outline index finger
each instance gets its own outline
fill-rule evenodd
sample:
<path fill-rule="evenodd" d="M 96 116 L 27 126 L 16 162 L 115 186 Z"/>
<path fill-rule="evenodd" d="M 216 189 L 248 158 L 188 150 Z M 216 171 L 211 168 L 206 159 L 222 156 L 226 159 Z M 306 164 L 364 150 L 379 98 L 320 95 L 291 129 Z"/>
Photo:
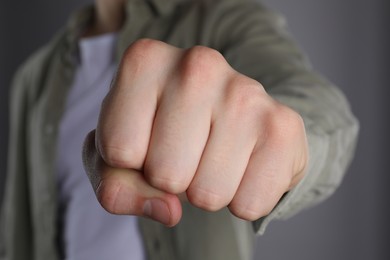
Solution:
<path fill-rule="evenodd" d="M 155 113 L 158 103 L 158 98 L 161 87 L 164 83 L 167 72 L 169 66 L 160 66 L 163 59 L 168 65 L 174 48 L 163 43 L 151 40 L 142 40 L 136 42 L 130 46 L 123 56 L 116 78 L 110 91 L 103 102 L 96 132 L 97 138 L 97 148 L 105 161 L 111 166 L 121 168 L 142 169 L 149 144 Z"/>

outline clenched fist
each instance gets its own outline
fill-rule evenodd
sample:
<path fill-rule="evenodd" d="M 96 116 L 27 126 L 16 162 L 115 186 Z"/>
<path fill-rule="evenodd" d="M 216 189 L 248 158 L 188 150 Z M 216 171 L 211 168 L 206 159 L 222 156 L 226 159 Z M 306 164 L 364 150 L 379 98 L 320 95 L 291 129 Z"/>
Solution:
<path fill-rule="evenodd" d="M 88 135 L 85 142 L 83 158 L 86 170 L 99 201 L 104 208 L 111 213 L 146 216 L 172 227 L 179 222 L 182 213 L 181 200 L 186 200 L 193 205 L 208 211 L 215 211 L 227 206 L 234 215 L 246 220 L 255 220 L 270 213 L 283 194 L 293 187 L 302 179 L 308 159 L 307 143 L 303 121 L 298 114 L 271 98 L 260 83 L 241 74 L 231 68 L 219 52 L 205 47 L 196 47 L 186 50 L 179 49 L 161 42 L 152 40 L 139 40 L 130 46 L 125 53 L 111 89 L 103 102 L 97 129 Z"/>

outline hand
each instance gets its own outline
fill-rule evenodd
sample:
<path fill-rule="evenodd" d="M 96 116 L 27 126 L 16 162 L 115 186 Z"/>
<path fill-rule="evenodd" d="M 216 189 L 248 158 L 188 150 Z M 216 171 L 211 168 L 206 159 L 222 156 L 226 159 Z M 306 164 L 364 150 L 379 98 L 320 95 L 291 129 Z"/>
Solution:
<path fill-rule="evenodd" d="M 203 47 L 196 47 L 186 50 L 179 49 L 161 42 L 152 40 L 139 40 L 130 46 L 125 53 L 111 89 L 103 102 L 97 129 L 87 136 L 84 147 L 83 158 L 86 170 L 99 201 L 104 208 L 111 213 L 147 216 L 168 226 L 175 226 L 181 218 L 180 194 L 185 194 L 190 204 L 208 211 L 215 211 L 227 206 L 234 215 L 246 220 L 255 220 L 269 213 L 275 206 L 283 194 L 296 185 L 303 176 L 308 158 L 307 143 L 303 121 L 297 113 L 274 100 L 267 94 L 261 84 L 233 70 L 218 51 Z"/>

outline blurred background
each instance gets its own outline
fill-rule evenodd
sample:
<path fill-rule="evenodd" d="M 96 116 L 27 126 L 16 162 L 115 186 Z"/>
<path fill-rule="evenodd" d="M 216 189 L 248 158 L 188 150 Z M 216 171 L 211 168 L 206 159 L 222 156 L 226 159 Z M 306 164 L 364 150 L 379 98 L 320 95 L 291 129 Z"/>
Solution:
<path fill-rule="evenodd" d="M 352 259 L 356 260 L 377 259 L 390 259 L 390 196 L 387 189 L 390 183 L 390 165 L 389 119 L 390 105 L 387 101 L 390 93 L 387 84 L 390 73 L 390 5 L 388 0 L 264 0 L 263 2 L 286 17 L 291 31 L 296 40 L 309 56 L 314 67 L 341 88 L 350 100 L 352 108 L 361 123 L 360 139 L 356 156 L 342 185 L 335 195 L 320 205 L 305 211 L 287 221 L 272 222 L 265 235 L 258 239 L 255 259 L 308 259 L 325 260 Z M 28 55 L 50 39 L 53 34 L 64 24 L 72 10 L 93 0 L 64 0 L 60 1 L 44 0 L 22 1 L 0 0 L 0 202 L 4 188 L 8 126 L 8 96 L 10 80 L 16 68 Z"/>

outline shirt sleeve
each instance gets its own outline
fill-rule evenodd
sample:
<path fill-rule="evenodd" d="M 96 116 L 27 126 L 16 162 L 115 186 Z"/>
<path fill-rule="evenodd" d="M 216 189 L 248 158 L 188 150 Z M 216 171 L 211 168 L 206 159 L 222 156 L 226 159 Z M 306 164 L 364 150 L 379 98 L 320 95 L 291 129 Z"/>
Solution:
<path fill-rule="evenodd" d="M 28 101 L 26 87 L 26 75 L 25 68 L 21 67 L 15 75 L 10 90 L 10 107 L 8 157 L 7 174 L 5 184 L 4 196 L 0 210 L 0 260 L 11 259 L 18 259 L 22 255 L 28 258 L 31 254 L 30 248 L 31 230 L 30 217 L 30 212 L 28 176 L 26 169 L 26 120 Z M 18 245 L 16 247 L 10 245 Z M 20 248 L 24 249 L 18 251 Z"/>
<path fill-rule="evenodd" d="M 277 205 L 269 215 L 253 222 L 254 229 L 259 234 L 264 233 L 266 227 L 271 220 L 288 218 L 303 209 L 321 202 L 332 194 L 339 185 L 353 156 L 358 133 L 358 122 L 351 112 L 348 102 L 340 90 L 314 71 L 305 57 L 287 32 L 285 20 L 279 15 L 254 2 L 248 1 L 232 1 L 231 5 L 225 9 L 219 24 L 219 34 L 225 40 L 222 46 L 221 51 L 230 64 L 238 71 L 260 82 L 274 99 L 288 106 L 300 114 L 304 121 L 309 145 L 309 166 L 305 177 L 296 187 L 284 195 Z"/>

